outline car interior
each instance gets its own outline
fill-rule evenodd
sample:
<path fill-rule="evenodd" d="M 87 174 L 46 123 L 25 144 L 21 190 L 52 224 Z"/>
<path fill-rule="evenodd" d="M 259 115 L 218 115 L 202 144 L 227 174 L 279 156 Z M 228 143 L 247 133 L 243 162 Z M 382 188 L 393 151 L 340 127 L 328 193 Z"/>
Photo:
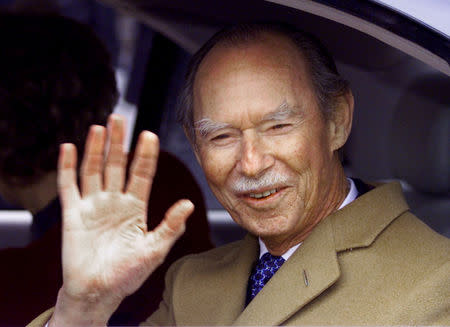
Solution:
<path fill-rule="evenodd" d="M 355 109 L 352 133 L 343 150 L 343 161 L 347 176 L 360 178 L 368 182 L 400 181 L 411 209 L 429 227 L 450 238 L 450 65 L 450 41 L 447 35 L 368 1 L 368 7 L 353 8 L 335 5 L 333 1 L 236 1 L 173 1 L 103 0 L 100 5 L 115 12 L 118 42 L 120 51 L 117 72 L 122 96 L 115 111 L 127 116 L 130 128 L 128 136 L 128 144 L 132 148 L 140 131 L 146 129 L 156 132 L 161 139 L 161 148 L 175 155 L 191 170 L 202 189 L 208 213 L 212 241 L 218 246 L 241 238 L 245 233 L 231 218 L 213 196 L 180 126 L 176 122 L 177 95 L 190 57 L 208 37 L 226 24 L 248 21 L 281 21 L 292 24 L 317 36 L 335 57 L 339 71 L 350 83 L 355 99 Z M 7 203 L 0 204 L 0 248 L 22 246 L 27 243 L 27 229 L 31 221 L 31 215 Z"/>

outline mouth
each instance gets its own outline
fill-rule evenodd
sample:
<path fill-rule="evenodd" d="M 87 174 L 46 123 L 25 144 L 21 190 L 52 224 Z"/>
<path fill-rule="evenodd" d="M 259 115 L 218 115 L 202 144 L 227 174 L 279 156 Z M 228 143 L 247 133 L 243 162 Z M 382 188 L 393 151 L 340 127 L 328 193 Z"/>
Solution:
<path fill-rule="evenodd" d="M 259 193 L 250 193 L 247 195 L 251 198 L 258 199 L 263 199 L 267 198 L 276 193 L 280 190 L 277 189 L 276 188 L 269 190 Z"/>
<path fill-rule="evenodd" d="M 259 209 L 268 205 L 271 206 L 278 202 L 286 191 L 287 186 L 273 186 L 269 189 L 265 188 L 266 189 L 253 190 L 248 193 L 242 194 L 242 198 L 243 198 L 245 202 L 251 206 L 257 206 Z"/>

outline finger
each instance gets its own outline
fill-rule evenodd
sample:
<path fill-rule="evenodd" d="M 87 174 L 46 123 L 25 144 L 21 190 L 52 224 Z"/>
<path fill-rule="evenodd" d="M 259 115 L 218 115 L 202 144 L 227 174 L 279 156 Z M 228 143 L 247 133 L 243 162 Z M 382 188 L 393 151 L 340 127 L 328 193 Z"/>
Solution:
<path fill-rule="evenodd" d="M 86 196 L 102 190 L 102 173 L 104 157 L 105 131 L 104 126 L 94 125 L 90 128 L 88 135 L 85 148 L 85 151 L 80 173 L 81 177 L 81 185 L 82 195 Z"/>
<path fill-rule="evenodd" d="M 175 241 L 184 233 L 185 229 L 185 225 L 187 218 L 191 215 L 194 210 L 194 206 L 192 202 L 188 200 L 180 200 L 170 207 L 161 223 L 149 234 L 155 234 L 152 236 L 148 235 L 148 241 L 151 242 L 157 240 L 159 245 L 166 247 L 168 251 Z M 153 243 L 153 247 L 155 246 Z"/>
<path fill-rule="evenodd" d="M 125 158 L 124 148 L 125 122 L 123 118 L 115 113 L 109 116 L 108 124 L 109 138 L 110 143 L 105 169 L 105 191 L 122 191 L 124 186 L 125 176 L 126 156 Z"/>
<path fill-rule="evenodd" d="M 58 184 L 58 190 L 60 197 L 62 207 L 64 211 L 70 210 L 75 207 L 80 199 L 80 196 L 76 180 L 77 178 L 76 167 L 77 169 L 77 158 L 76 147 L 72 144 L 67 143 L 61 145 L 59 154 L 58 163 L 58 174 L 57 178 Z"/>
<path fill-rule="evenodd" d="M 147 203 L 156 169 L 159 150 L 159 141 L 156 135 L 148 131 L 145 131 L 140 134 L 134 157 L 131 165 L 128 184 L 126 192 Z"/>

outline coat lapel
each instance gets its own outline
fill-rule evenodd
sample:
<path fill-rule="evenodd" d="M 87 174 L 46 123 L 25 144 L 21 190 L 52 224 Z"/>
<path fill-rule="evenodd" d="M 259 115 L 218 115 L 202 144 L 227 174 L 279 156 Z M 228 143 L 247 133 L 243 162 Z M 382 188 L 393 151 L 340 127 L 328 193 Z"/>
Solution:
<path fill-rule="evenodd" d="M 278 325 L 283 323 L 291 316 L 333 284 L 339 277 L 340 273 L 333 238 L 332 225 L 325 219 L 316 227 L 314 231 L 286 263 L 279 270 L 233 323 L 235 325 Z"/>

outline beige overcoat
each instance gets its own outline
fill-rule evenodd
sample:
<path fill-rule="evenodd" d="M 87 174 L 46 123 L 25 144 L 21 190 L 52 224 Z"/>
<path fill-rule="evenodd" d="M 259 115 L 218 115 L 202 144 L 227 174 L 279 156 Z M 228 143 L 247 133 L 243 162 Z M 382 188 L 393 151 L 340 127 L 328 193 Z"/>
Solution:
<path fill-rule="evenodd" d="M 347 206 L 324 219 L 246 308 L 244 308 L 248 278 L 259 251 L 257 239 L 249 235 L 243 240 L 201 254 L 188 256 L 175 263 L 167 274 L 165 295 L 160 307 L 144 324 L 155 325 L 383 325 L 450 325 L 450 240 L 434 232 L 408 211 L 399 183 L 382 185 L 359 197 Z M 38 326 L 48 319 L 49 312 L 38 318 L 31 326 Z"/>

